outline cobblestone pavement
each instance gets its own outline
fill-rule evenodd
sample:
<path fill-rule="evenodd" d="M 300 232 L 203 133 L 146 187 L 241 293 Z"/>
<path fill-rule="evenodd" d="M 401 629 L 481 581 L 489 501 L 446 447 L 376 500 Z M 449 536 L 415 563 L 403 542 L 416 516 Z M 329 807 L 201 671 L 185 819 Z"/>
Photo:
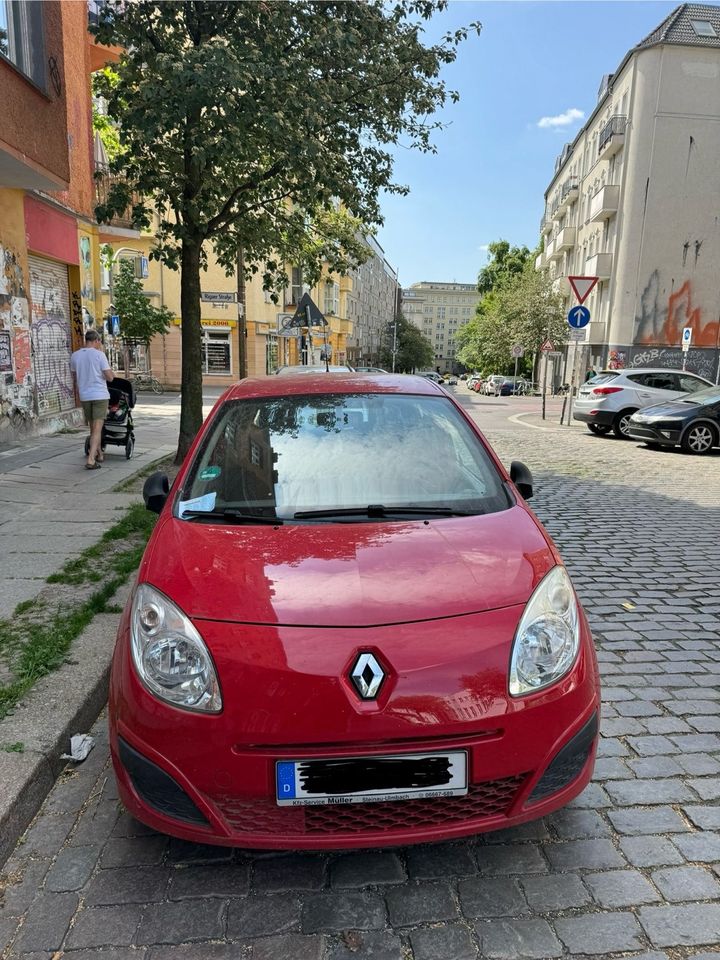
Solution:
<path fill-rule="evenodd" d="M 482 403 L 466 400 L 506 462 L 521 458 L 535 471 L 537 495 L 533 505 L 561 547 L 595 630 L 604 681 L 603 737 L 594 783 L 564 812 L 514 831 L 460 842 L 396 850 L 325 855 L 262 854 L 196 847 L 150 833 L 118 809 L 101 721 L 96 729 L 102 741 L 84 765 L 65 774 L 6 866 L 0 918 L 0 945 L 9 944 L 3 957 L 132 960 L 285 960 L 472 960 L 476 958 L 633 957 L 644 960 L 720 958 L 720 542 L 720 456 L 693 458 L 559 428 L 541 431 L 509 423 Z"/>

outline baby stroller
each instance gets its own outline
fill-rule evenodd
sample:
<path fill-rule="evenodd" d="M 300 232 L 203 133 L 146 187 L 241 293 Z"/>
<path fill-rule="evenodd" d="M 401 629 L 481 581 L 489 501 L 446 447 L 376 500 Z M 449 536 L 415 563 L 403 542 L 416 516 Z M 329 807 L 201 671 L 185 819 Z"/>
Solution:
<path fill-rule="evenodd" d="M 132 459 L 134 448 L 134 426 L 132 413 L 136 400 L 134 386 L 131 381 L 115 376 L 108 386 L 110 396 L 108 412 L 103 424 L 101 443 L 101 448 L 104 453 L 107 444 L 115 445 L 124 447 L 126 459 Z M 85 455 L 89 455 L 90 437 L 85 439 Z"/>

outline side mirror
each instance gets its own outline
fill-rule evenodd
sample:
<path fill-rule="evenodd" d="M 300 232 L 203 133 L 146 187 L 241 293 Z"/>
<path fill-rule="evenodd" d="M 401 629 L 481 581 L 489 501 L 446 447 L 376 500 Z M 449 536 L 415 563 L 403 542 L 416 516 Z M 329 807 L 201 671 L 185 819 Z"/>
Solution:
<path fill-rule="evenodd" d="M 532 473 L 526 465 L 519 461 L 512 461 L 510 468 L 510 477 L 520 494 L 526 501 L 533 497 L 533 480 Z"/>
<path fill-rule="evenodd" d="M 146 509 L 159 514 L 162 510 L 168 497 L 170 487 L 168 477 L 164 473 L 156 472 L 148 477 L 143 486 L 143 498 L 145 503 Z"/>

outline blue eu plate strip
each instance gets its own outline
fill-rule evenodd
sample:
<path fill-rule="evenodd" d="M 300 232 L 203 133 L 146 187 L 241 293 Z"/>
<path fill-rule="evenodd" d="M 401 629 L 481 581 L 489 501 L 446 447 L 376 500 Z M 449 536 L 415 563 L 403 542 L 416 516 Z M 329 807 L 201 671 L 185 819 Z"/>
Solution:
<path fill-rule="evenodd" d="M 278 762 L 276 765 L 276 773 L 277 795 L 278 799 L 296 799 L 295 782 L 295 762 Z"/>

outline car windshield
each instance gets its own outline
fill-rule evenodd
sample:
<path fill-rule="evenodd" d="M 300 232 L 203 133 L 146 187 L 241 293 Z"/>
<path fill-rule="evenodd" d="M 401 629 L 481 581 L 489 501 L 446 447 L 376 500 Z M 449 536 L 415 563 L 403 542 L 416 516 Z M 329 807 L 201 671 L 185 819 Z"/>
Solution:
<path fill-rule="evenodd" d="M 682 398 L 682 402 L 694 404 L 705 404 L 720 403 L 720 385 L 714 385 L 701 390 L 696 391 L 686 397 Z"/>
<path fill-rule="evenodd" d="M 512 505 L 500 476 L 484 446 L 448 398 L 372 393 L 251 398 L 227 402 L 220 410 L 194 457 L 174 511 L 176 516 L 202 520 L 203 511 L 222 518 L 225 510 L 264 518 L 295 519 L 297 513 L 383 507 L 385 517 L 404 508 L 440 513 L 490 513 Z"/>

